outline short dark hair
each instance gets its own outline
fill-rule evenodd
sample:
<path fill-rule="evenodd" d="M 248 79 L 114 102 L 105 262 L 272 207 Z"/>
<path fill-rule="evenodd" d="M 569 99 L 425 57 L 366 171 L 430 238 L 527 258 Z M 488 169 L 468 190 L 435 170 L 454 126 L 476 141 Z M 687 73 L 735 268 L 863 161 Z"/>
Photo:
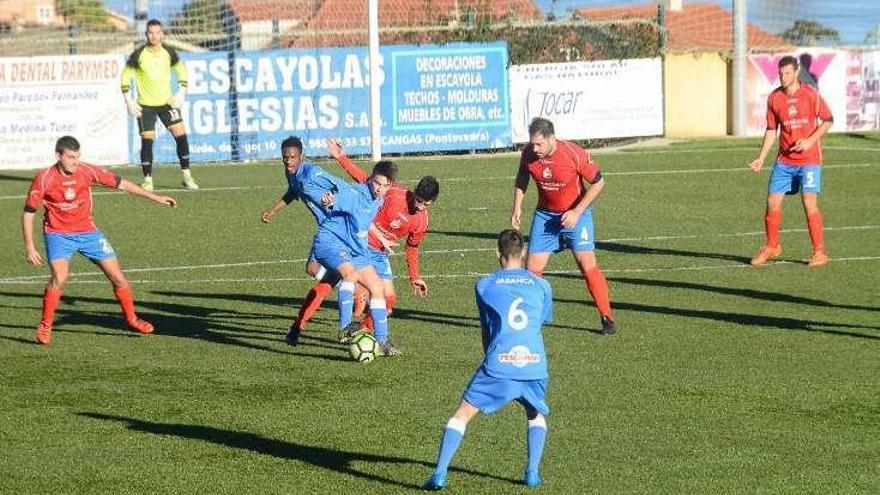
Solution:
<path fill-rule="evenodd" d="M 298 149 L 300 153 L 302 153 L 303 147 L 302 140 L 298 137 L 294 136 L 290 136 L 283 140 L 281 144 L 282 153 L 285 148 L 294 148 Z"/>
<path fill-rule="evenodd" d="M 522 235 L 519 231 L 512 229 L 506 229 L 499 234 L 497 247 L 499 253 L 502 258 L 516 258 L 522 256 L 524 249 L 524 239 Z"/>
<path fill-rule="evenodd" d="M 393 161 L 387 160 L 382 160 L 375 164 L 372 171 L 372 175 L 380 175 L 386 177 L 391 182 L 395 182 L 396 180 L 398 169 L 397 165 Z"/>
<path fill-rule="evenodd" d="M 778 64 L 778 68 L 780 69 L 786 66 L 792 66 L 794 70 L 798 70 L 799 66 L 798 61 L 794 56 L 784 56 L 779 60 Z"/>
<path fill-rule="evenodd" d="M 414 196 L 418 199 L 424 201 L 434 201 L 439 196 L 440 188 L 439 184 L 436 178 L 429 175 L 421 178 L 414 191 Z"/>
<path fill-rule="evenodd" d="M 532 137 L 539 135 L 546 137 L 555 135 L 554 125 L 550 120 L 538 117 L 532 120 L 528 128 L 529 136 Z"/>
<path fill-rule="evenodd" d="M 80 144 L 78 140 L 71 136 L 67 135 L 63 136 L 56 141 L 55 149 L 56 153 L 61 154 L 66 150 L 76 151 L 80 151 Z"/>
<path fill-rule="evenodd" d="M 152 26 L 158 26 L 164 29 L 162 22 L 157 19 L 154 18 L 149 20 L 146 25 L 146 29 Z"/>

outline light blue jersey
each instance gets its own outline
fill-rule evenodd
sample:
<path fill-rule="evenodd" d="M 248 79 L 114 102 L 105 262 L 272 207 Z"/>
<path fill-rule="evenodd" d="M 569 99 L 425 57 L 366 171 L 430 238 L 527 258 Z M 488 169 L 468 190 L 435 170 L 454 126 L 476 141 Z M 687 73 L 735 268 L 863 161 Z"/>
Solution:
<path fill-rule="evenodd" d="M 333 239 L 348 248 L 353 256 L 364 256 L 369 250 L 367 238 L 369 227 L 376 215 L 383 202 L 383 198 L 374 199 L 368 184 L 351 184 L 343 182 L 336 191 L 334 203 L 326 220 L 320 224 L 315 239 Z"/>
<path fill-rule="evenodd" d="M 541 330 L 543 323 L 552 321 L 552 292 L 549 282 L 523 269 L 501 269 L 479 280 L 475 286 L 476 298 L 486 350 L 481 369 L 491 377 L 518 380 L 539 380 L 548 378 L 546 357 Z"/>
<path fill-rule="evenodd" d="M 296 200 L 301 200 L 314 216 L 317 224 L 321 224 L 330 214 L 329 209 L 322 204 L 321 199 L 325 193 L 336 193 L 340 187 L 347 184 L 344 180 L 330 174 L 320 167 L 310 162 L 302 162 L 296 172 L 287 176 L 288 184 L 288 189 L 283 198 L 286 203 Z"/>

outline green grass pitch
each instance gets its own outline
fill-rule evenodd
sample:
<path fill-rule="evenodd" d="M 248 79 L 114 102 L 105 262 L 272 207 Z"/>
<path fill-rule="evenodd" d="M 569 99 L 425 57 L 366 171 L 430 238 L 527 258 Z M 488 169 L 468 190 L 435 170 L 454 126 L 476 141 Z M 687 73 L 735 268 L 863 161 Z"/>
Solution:
<path fill-rule="evenodd" d="M 315 223 L 300 204 L 292 204 L 265 226 L 258 215 L 285 191 L 280 163 L 195 166 L 200 192 L 182 191 L 176 166 L 158 167 L 156 188 L 180 199 L 178 209 L 164 208 L 138 198 L 96 188 L 94 217 L 115 247 L 134 288 L 139 313 L 157 326 L 156 335 L 141 337 L 127 331 L 108 283 L 86 259 L 77 258 L 57 316 L 51 347 L 32 344 L 48 269 L 25 263 L 20 232 L 21 209 L 33 171 L 0 173 L 0 216 L 4 230 L 0 252 L 0 493 L 412 493 L 430 474 L 442 428 L 482 355 L 472 287 L 478 275 L 495 269 L 494 238 L 509 223 L 516 155 L 399 159 L 403 181 L 411 187 L 422 174 L 437 175 L 443 191 L 431 213 L 431 232 L 423 243 L 422 269 L 432 294 L 420 301 L 409 293 L 402 256 L 393 257 L 400 296 L 391 324 L 392 337 L 405 356 L 358 366 L 335 342 L 335 295 L 324 304 L 296 349 L 281 340 L 311 282 L 303 271 Z M 783 260 L 760 270 L 745 265 L 763 241 L 763 212 L 769 166 L 758 176 L 745 169 L 758 150 L 758 140 L 702 141 L 595 154 L 608 183 L 594 210 L 599 261 L 608 279 L 620 334 L 610 339 L 595 335 L 599 319 L 569 253 L 554 256 L 547 275 L 554 289 L 555 321 L 545 331 L 551 371 L 549 432 L 543 467 L 545 493 L 880 493 L 880 135 L 834 135 L 826 139 L 823 206 L 830 264 L 809 270 L 810 243 L 798 197 L 788 198 L 783 214 Z M 525 459 L 524 420 L 519 406 L 509 406 L 494 416 L 473 421 L 450 470 L 449 493 L 534 493 L 519 484 Z M 535 200 L 533 183 L 526 199 L 527 223 Z M 139 180 L 138 168 L 118 169 L 128 179 Z"/>

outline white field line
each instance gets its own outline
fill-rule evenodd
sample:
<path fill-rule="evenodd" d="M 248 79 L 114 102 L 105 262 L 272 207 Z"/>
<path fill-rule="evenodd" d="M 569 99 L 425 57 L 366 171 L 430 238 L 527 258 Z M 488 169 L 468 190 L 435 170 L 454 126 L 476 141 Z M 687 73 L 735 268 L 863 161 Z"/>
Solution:
<path fill-rule="evenodd" d="M 127 274 L 185 270 L 218 269 L 278 264 L 305 263 L 307 258 L 284 260 L 270 260 L 212 264 L 138 268 L 128 268 L 124 270 Z M 634 242 L 680 240 L 706 238 L 743 237 L 764 235 L 764 231 L 753 231 L 749 232 L 709 234 L 649 236 L 622 238 L 614 238 L 597 240 L 598 243 L 621 242 Z M 494 246 L 485 248 L 471 248 L 436 250 L 421 250 L 421 254 L 463 254 L 473 252 L 482 252 L 495 251 Z M 47 275 L 41 274 L 0 278 L 0 284 L 19 283 L 25 283 L 32 280 L 44 280 Z M 880 225 L 865 225 L 861 226 L 825 227 L 824 231 L 850 231 L 879 229 Z M 103 275 L 101 271 L 70 273 L 71 280 L 75 277 Z M 782 229 L 781 233 L 807 232 L 807 229 Z M 303 278 L 285 278 L 281 279 L 258 279 L 275 281 L 290 280 L 308 280 Z M 860 258 L 836 258 L 836 260 L 857 260 Z M 391 256 L 402 256 L 398 251 Z M 649 271 L 653 269 L 638 269 L 642 271 Z M 679 270 L 677 269 L 660 269 L 664 270 Z M 233 280 L 247 280 L 245 279 L 229 279 Z"/>
<path fill-rule="evenodd" d="M 742 173 L 751 172 L 746 166 L 741 167 L 705 169 L 646 170 L 611 172 L 603 172 L 603 175 L 618 176 L 685 174 L 722 173 Z M 270 186 L 234 186 L 210 188 L 206 187 L 201 188 L 197 191 L 191 191 L 181 188 L 173 188 L 157 190 L 158 193 L 174 193 L 181 192 L 191 194 L 210 192 L 245 191 L 263 189 L 276 189 L 280 191 L 284 191 L 285 187 L 281 184 Z M 508 176 L 472 177 L 453 177 L 437 179 L 441 182 L 465 182 L 480 181 L 513 180 L 516 176 Z M 860 168 L 876 166 L 876 163 L 847 163 L 839 164 L 822 165 L 824 169 L 847 168 Z M 94 191 L 92 196 L 116 195 L 125 194 L 120 191 Z M 25 200 L 25 194 L 0 196 L 0 200 Z M 404 183 L 417 183 L 418 179 L 400 181 Z"/>
<path fill-rule="evenodd" d="M 251 277 L 246 278 L 190 279 L 166 280 L 142 279 L 134 279 L 129 282 L 140 285 L 151 284 L 193 284 L 216 283 L 254 283 L 289 282 L 301 282 L 314 281 L 313 277 Z M 729 263 L 729 264 L 701 266 L 627 269 L 603 269 L 604 274 L 624 274 L 716 270 L 739 269 L 752 269 L 749 265 L 742 263 Z M 444 279 L 475 278 L 487 275 L 487 272 L 469 272 L 456 274 L 436 274 L 422 276 L 427 279 Z M 834 263 L 847 262 L 875 261 L 880 260 L 880 256 L 868 256 L 866 257 L 853 257 L 831 258 L 830 262 Z M 44 275 L 42 280 L 0 280 L 0 285 L 42 285 L 46 283 Z M 107 280 L 70 280 L 67 284 L 107 284 Z M 544 272 L 548 275 L 562 275 L 579 274 L 580 270 L 557 270 Z M 788 261 L 770 262 L 767 268 L 784 265 L 795 264 Z"/>

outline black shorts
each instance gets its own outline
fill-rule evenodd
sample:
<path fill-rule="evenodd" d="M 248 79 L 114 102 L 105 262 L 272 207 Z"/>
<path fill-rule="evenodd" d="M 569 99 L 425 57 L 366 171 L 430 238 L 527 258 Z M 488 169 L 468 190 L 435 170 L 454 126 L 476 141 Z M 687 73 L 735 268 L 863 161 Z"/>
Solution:
<path fill-rule="evenodd" d="M 141 133 L 155 130 L 157 116 L 162 122 L 166 129 L 173 125 L 183 122 L 182 116 L 179 109 L 175 109 L 168 105 L 161 106 L 142 106 L 142 116 L 137 119 L 140 134 Z"/>

